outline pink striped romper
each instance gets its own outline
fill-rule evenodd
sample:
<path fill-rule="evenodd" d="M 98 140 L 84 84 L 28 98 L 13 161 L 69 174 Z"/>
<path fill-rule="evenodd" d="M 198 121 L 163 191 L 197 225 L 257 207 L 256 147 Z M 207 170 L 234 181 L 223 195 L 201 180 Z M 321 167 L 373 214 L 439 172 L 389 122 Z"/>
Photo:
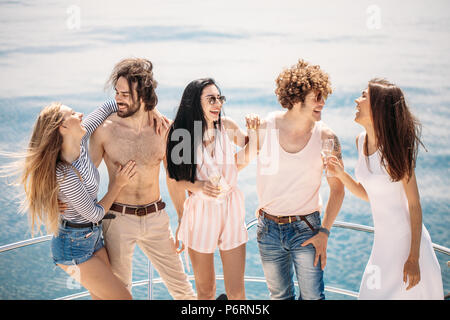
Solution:
<path fill-rule="evenodd" d="M 179 238 L 185 245 L 186 262 L 188 270 L 187 251 L 188 247 L 198 252 L 205 253 L 213 253 L 218 245 L 221 251 L 233 249 L 247 242 L 248 235 L 245 223 L 245 215 L 244 194 L 237 186 L 238 171 L 234 155 L 234 147 L 229 139 L 223 124 L 221 130 L 217 133 L 215 148 L 213 157 L 207 152 L 205 147 L 201 144 L 197 150 L 197 170 L 196 174 L 197 180 L 207 181 L 213 172 L 221 175 L 220 185 L 225 192 L 217 199 L 206 196 L 202 192 L 192 193 L 184 203 L 184 209 L 179 232 Z"/>

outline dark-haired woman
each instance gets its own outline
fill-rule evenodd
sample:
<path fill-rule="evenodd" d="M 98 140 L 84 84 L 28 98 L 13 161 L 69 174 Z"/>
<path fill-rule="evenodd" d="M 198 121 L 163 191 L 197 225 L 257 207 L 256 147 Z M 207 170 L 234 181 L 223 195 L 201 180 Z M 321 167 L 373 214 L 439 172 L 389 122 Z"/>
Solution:
<path fill-rule="evenodd" d="M 223 268 L 226 293 L 229 299 L 245 299 L 244 277 L 245 261 L 245 244 L 249 240 L 245 224 L 244 194 L 237 186 L 238 171 L 248 163 L 241 157 L 248 149 L 248 135 L 239 129 L 236 123 L 230 119 L 221 116 L 223 104 L 225 100 L 213 79 L 206 78 L 192 81 L 185 89 L 176 116 L 168 134 L 167 167 L 170 178 L 177 180 L 180 187 L 188 191 L 189 196 L 184 203 L 182 218 L 177 231 L 177 237 L 187 248 L 194 271 L 198 300 L 214 299 L 215 291 L 214 250 L 219 247 Z M 244 148 L 236 154 L 233 144 Z"/>
<path fill-rule="evenodd" d="M 414 171 L 419 141 L 420 125 L 410 112 L 400 88 L 384 79 L 372 79 L 359 98 L 355 100 L 357 109 L 355 121 L 366 129 L 355 139 L 359 156 L 355 171 L 357 181 L 344 171 L 338 161 L 330 158 L 327 169 L 341 180 L 348 189 L 358 197 L 370 202 L 375 230 L 372 252 L 364 273 L 360 287 L 359 299 L 443 299 L 443 288 L 440 267 L 434 252 L 430 236 L 422 221 L 422 213 L 418 189 Z"/>

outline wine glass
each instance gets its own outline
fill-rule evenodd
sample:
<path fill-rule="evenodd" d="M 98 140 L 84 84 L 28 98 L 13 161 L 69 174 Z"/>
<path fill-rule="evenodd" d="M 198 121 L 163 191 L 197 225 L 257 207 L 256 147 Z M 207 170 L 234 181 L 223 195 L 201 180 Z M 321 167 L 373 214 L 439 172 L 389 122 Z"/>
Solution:
<path fill-rule="evenodd" d="M 207 173 L 209 181 L 215 186 L 219 186 L 220 182 L 222 176 L 221 175 L 216 168 L 212 169 L 207 168 Z"/>
<path fill-rule="evenodd" d="M 321 152 L 326 164 L 328 163 L 328 158 L 333 154 L 334 146 L 334 141 L 332 138 L 322 139 L 322 145 Z M 330 177 L 334 176 L 332 174 L 328 172 L 326 165 L 325 166 L 326 177 Z"/>
<path fill-rule="evenodd" d="M 221 187 L 221 182 L 222 176 L 219 171 L 215 168 L 208 168 L 207 166 L 207 171 L 208 179 L 213 185 L 217 187 Z M 222 191 L 215 200 L 218 202 L 222 202 Z"/>

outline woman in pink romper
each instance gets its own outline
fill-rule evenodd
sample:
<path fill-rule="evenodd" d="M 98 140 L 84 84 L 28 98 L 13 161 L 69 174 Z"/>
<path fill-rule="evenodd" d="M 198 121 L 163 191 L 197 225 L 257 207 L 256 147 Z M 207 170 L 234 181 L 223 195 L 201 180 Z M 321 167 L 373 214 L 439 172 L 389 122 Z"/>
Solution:
<path fill-rule="evenodd" d="M 168 134 L 167 147 L 167 170 L 170 178 L 177 180 L 180 187 L 188 191 L 189 197 L 185 200 L 183 208 L 177 206 L 179 221 L 176 243 L 180 239 L 187 248 L 194 271 L 198 300 L 214 299 L 216 290 L 214 264 L 214 250 L 219 247 L 223 268 L 225 289 L 229 299 L 245 299 L 244 277 L 245 261 L 245 247 L 248 237 L 245 222 L 244 194 L 237 186 L 238 171 L 246 166 L 249 153 L 249 140 L 254 141 L 255 134 L 248 135 L 241 131 L 235 122 L 230 119 L 221 116 L 221 109 L 225 99 L 212 78 L 193 80 L 184 91 L 177 114 Z M 243 149 L 236 154 L 233 143 Z"/>

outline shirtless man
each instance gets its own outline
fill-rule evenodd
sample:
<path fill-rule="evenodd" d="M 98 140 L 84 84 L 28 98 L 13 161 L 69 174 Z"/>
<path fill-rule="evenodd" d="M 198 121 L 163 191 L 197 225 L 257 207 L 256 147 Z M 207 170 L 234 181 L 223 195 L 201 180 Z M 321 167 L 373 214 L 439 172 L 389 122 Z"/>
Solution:
<path fill-rule="evenodd" d="M 162 127 L 161 135 L 157 133 L 152 121 L 156 114 L 157 97 L 155 91 L 157 84 L 153 79 L 152 64 L 149 60 L 132 58 L 120 61 L 115 67 L 108 83 L 116 90 L 115 99 L 120 110 L 108 118 L 91 136 L 89 150 L 92 161 L 98 167 L 103 159 L 107 167 L 110 185 L 114 179 L 114 173 L 119 165 L 124 165 L 130 158 L 136 162 L 136 175 L 133 181 L 123 188 L 109 212 L 115 215 L 114 219 L 103 220 L 103 230 L 105 243 L 113 272 L 119 277 L 131 292 L 132 280 L 132 258 L 136 243 L 155 267 L 174 299 L 195 299 L 196 297 L 183 267 L 182 261 L 176 250 L 173 236 L 169 223 L 169 217 L 164 209 L 165 205 L 160 196 L 159 177 L 161 160 L 165 163 L 166 137 L 167 128 Z M 167 177 L 167 185 L 172 199 L 182 196 L 171 179 Z"/>

